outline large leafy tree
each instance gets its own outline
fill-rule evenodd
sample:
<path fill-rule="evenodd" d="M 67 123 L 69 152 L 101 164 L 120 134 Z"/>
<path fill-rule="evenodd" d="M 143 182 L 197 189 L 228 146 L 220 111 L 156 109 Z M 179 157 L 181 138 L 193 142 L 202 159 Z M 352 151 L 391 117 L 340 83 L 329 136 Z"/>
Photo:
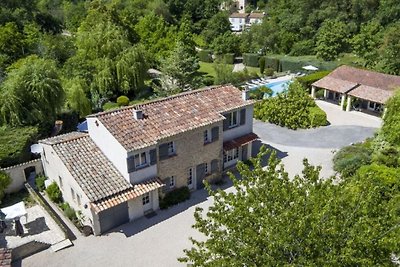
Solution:
<path fill-rule="evenodd" d="M 230 23 L 228 17 L 229 16 L 225 13 L 220 12 L 215 15 L 208 21 L 207 26 L 203 31 L 202 34 L 204 37 L 205 41 L 209 44 L 217 37 L 227 32 L 230 32 L 231 28 Z"/>
<path fill-rule="evenodd" d="M 323 24 L 319 30 L 316 37 L 317 43 L 315 48 L 317 56 L 324 60 L 332 60 L 336 59 L 341 52 L 344 52 L 348 41 L 347 39 L 348 37 L 347 28 L 346 24 L 340 21 L 328 20 L 323 23 Z"/>
<path fill-rule="evenodd" d="M 163 74 L 163 88 L 168 94 L 180 92 L 187 90 L 194 89 L 198 85 L 197 72 L 199 68 L 198 58 L 195 54 L 190 52 L 191 50 L 186 48 L 182 42 L 177 42 L 176 47 L 168 58 L 162 62 L 161 70 Z"/>
<path fill-rule="evenodd" d="M 389 99 L 386 105 L 386 111 L 383 120 L 384 122 L 380 132 L 388 143 L 392 145 L 400 147 L 400 87 L 393 97 Z"/>
<path fill-rule="evenodd" d="M 379 56 L 379 61 L 376 66 L 376 70 L 377 69 L 386 73 L 397 75 L 400 75 L 400 23 L 396 23 L 398 24 L 393 25 L 387 29 L 384 35 L 383 43 L 379 50 L 380 58 Z"/>
<path fill-rule="evenodd" d="M 263 151 L 255 160 L 252 160 L 254 167 L 251 171 L 247 165 L 241 163 L 237 166 L 242 178 L 240 181 L 231 175 L 235 191 L 227 192 L 220 189 L 213 191 L 208 188 L 210 195 L 214 198 L 214 202 L 207 212 L 200 208 L 196 209 L 194 227 L 207 237 L 201 241 L 192 239 L 193 248 L 185 250 L 186 256 L 181 261 L 190 262 L 197 266 L 392 266 L 392 254 L 400 251 L 399 187 L 400 185 L 399 172 L 384 170 L 385 176 L 380 179 L 381 170 L 372 169 L 360 171 L 357 177 L 338 183 L 331 179 L 324 180 L 319 177 L 319 167 L 313 167 L 305 160 L 302 174 L 290 179 L 274 153 L 269 157 L 267 168 L 261 166 Z"/>
<path fill-rule="evenodd" d="M 56 67 L 55 62 L 51 60 L 42 59 L 35 56 L 30 56 L 14 63 L 11 67 L 7 77 L 1 87 L 0 104 L 0 111 L 3 122 L 14 125 L 31 125 L 48 120 L 54 119 L 56 114 L 64 104 L 64 91 L 60 81 Z"/>

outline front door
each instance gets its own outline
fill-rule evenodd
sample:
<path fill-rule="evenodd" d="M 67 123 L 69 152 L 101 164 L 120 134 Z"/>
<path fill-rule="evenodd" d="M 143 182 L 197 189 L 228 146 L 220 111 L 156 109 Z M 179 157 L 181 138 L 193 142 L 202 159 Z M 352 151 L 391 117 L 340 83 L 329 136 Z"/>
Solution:
<path fill-rule="evenodd" d="M 152 209 L 152 199 L 150 191 L 149 193 L 145 193 L 142 197 L 143 210 L 145 213 L 150 210 Z"/>
<path fill-rule="evenodd" d="M 205 165 L 204 163 L 196 166 L 196 188 L 199 189 L 204 187 L 203 180 L 205 177 Z"/>
<path fill-rule="evenodd" d="M 243 146 L 242 147 L 242 161 L 246 161 L 248 158 L 248 144 L 247 144 Z"/>
<path fill-rule="evenodd" d="M 194 188 L 195 175 L 194 168 L 189 168 L 188 172 L 187 185 L 190 191 L 191 190 Z"/>

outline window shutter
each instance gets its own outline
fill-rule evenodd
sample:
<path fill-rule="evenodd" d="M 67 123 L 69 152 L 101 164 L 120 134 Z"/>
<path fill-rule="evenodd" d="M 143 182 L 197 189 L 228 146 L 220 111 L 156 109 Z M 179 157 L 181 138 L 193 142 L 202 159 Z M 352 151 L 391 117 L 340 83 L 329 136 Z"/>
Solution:
<path fill-rule="evenodd" d="M 228 114 L 222 114 L 226 117 L 223 121 L 223 131 L 225 131 L 229 129 L 229 123 L 231 119 L 231 113 L 226 113 Z"/>
<path fill-rule="evenodd" d="M 196 173 L 197 189 L 203 188 L 204 187 L 203 180 L 205 176 L 205 164 L 203 163 L 196 166 Z"/>
<path fill-rule="evenodd" d="M 218 171 L 218 159 L 215 159 L 211 161 L 211 173 L 219 172 Z"/>
<path fill-rule="evenodd" d="M 152 165 L 156 164 L 157 161 L 156 156 L 156 149 L 153 149 L 149 151 L 150 157 L 150 165 Z"/>
<path fill-rule="evenodd" d="M 134 171 L 135 171 L 135 167 L 134 156 L 131 156 L 127 158 L 127 165 L 128 173 L 130 173 Z"/>
<path fill-rule="evenodd" d="M 168 144 L 166 143 L 159 145 L 159 159 L 162 160 L 168 158 Z"/>
<path fill-rule="evenodd" d="M 211 142 L 217 141 L 219 138 L 219 127 L 217 126 L 218 127 L 213 127 L 211 130 Z"/>
<path fill-rule="evenodd" d="M 241 109 L 240 112 L 240 125 L 244 125 L 246 122 L 246 109 L 244 108 L 245 109 Z"/>
<path fill-rule="evenodd" d="M 165 186 L 163 188 L 163 190 L 164 192 L 169 191 L 170 187 L 170 177 L 165 178 L 163 181 L 165 184 Z"/>

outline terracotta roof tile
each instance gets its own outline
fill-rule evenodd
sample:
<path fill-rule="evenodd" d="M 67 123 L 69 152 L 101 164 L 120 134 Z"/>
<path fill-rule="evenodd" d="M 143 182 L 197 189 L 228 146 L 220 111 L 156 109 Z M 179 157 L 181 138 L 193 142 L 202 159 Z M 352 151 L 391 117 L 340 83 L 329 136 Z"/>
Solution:
<path fill-rule="evenodd" d="M 122 177 L 122 176 L 91 139 L 87 133 L 79 133 L 79 138 L 76 132 L 71 133 L 66 135 L 61 139 L 64 141 L 56 143 L 54 139 L 41 141 L 43 143 L 53 144 L 52 147 L 63 162 L 73 177 L 77 182 L 89 199 L 91 201 L 95 201 L 128 189 L 132 188 L 132 185 Z"/>
<path fill-rule="evenodd" d="M 183 93 L 170 97 L 143 104 L 106 112 L 95 114 L 88 116 L 98 118 L 108 130 L 123 146 L 126 150 L 130 151 L 156 144 L 161 139 L 223 120 L 224 118 L 221 113 L 253 104 L 251 100 L 243 101 L 241 91 L 237 88 L 231 85 L 210 87 Z M 133 117 L 133 109 L 143 110 L 144 118 L 137 120 Z"/>
<path fill-rule="evenodd" d="M 265 15 L 262 13 L 252 12 L 254 13 L 250 13 L 249 18 L 252 19 L 252 18 L 256 19 L 263 18 Z"/>
<path fill-rule="evenodd" d="M 250 133 L 245 135 L 244 135 L 229 141 L 223 143 L 223 147 L 224 151 L 228 151 L 246 144 L 258 139 L 258 136 L 254 133 Z"/>
<path fill-rule="evenodd" d="M 314 86 L 327 89 L 341 93 L 347 93 L 353 96 L 364 99 L 380 103 L 385 103 L 387 99 L 391 97 L 394 93 L 395 89 L 400 88 L 400 76 L 390 75 L 367 70 L 360 69 L 348 66 L 340 66 L 331 73 L 313 84 Z"/>
<path fill-rule="evenodd" d="M 139 197 L 146 193 L 153 191 L 164 186 L 163 182 L 158 178 L 154 178 L 135 185 L 133 187 L 121 192 L 98 201 L 92 202 L 91 205 L 97 214 L 98 213 L 104 210 L 118 205 L 129 200 Z"/>
<path fill-rule="evenodd" d="M 368 86 L 364 85 L 361 85 L 352 90 L 347 94 L 349 95 L 371 101 L 383 104 L 393 95 L 392 91 L 385 90 L 378 88 Z"/>
<path fill-rule="evenodd" d="M 250 15 L 249 14 L 249 13 L 233 13 L 228 17 L 233 18 L 245 18 Z"/>

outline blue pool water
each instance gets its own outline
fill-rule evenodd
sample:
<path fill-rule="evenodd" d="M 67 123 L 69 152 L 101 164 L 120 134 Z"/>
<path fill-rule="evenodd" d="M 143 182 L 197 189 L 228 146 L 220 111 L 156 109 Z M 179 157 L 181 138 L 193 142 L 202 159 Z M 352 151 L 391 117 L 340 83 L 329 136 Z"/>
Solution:
<path fill-rule="evenodd" d="M 293 81 L 291 80 L 282 80 L 284 81 L 273 82 L 267 83 L 263 85 L 252 87 L 251 86 L 250 90 L 254 90 L 262 86 L 265 86 L 273 90 L 273 94 L 272 96 L 276 96 L 277 94 L 282 92 L 286 90 L 291 82 Z"/>

